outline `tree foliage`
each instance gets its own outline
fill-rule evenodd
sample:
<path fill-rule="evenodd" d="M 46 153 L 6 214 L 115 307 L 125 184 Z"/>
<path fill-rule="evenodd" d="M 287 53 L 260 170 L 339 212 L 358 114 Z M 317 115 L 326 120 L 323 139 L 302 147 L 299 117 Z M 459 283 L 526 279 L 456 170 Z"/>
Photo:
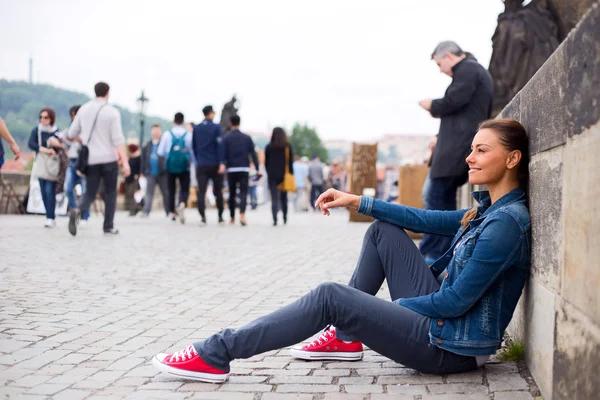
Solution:
<path fill-rule="evenodd" d="M 304 156 L 311 158 L 315 155 L 318 155 L 322 162 L 329 163 L 329 154 L 327 149 L 323 145 L 320 138 L 317 133 L 315 128 L 310 127 L 306 124 L 302 124 L 296 123 L 292 130 L 292 134 L 289 139 L 295 155 Z"/>
<path fill-rule="evenodd" d="M 32 84 L 22 81 L 14 81 L 0 80 L 0 115 L 5 121 L 11 133 L 23 151 L 28 151 L 27 143 L 32 129 L 38 124 L 38 117 L 41 109 L 47 107 L 52 108 L 56 113 L 56 124 L 58 128 L 63 130 L 68 129 L 70 122 L 69 109 L 74 105 L 81 105 L 91 99 L 85 94 L 57 88 L 51 85 L 43 84 Z M 123 131 L 127 137 L 139 137 L 139 115 L 116 105 L 121 113 Z M 144 140 L 150 140 L 149 130 L 152 124 L 159 123 L 165 130 L 170 126 L 170 122 L 161 118 L 150 116 L 146 118 Z M 9 146 L 5 146 L 5 151 L 10 152 Z"/>

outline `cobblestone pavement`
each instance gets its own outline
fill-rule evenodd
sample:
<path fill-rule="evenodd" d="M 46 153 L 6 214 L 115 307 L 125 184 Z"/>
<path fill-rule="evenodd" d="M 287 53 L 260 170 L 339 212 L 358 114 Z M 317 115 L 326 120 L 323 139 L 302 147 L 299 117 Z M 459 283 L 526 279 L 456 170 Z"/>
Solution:
<path fill-rule="evenodd" d="M 236 327 L 290 302 L 325 280 L 345 283 L 351 274 L 367 224 L 349 224 L 346 211 L 338 211 L 328 218 L 315 214 L 291 214 L 288 226 L 272 227 L 268 209 L 249 212 L 249 226 L 216 226 L 216 212 L 209 212 L 209 226 L 201 228 L 195 212 L 188 210 L 188 223 L 182 226 L 154 213 L 150 219 L 130 218 L 120 213 L 116 220 L 121 236 L 103 237 L 100 218 L 94 216 L 89 225 L 74 239 L 67 233 L 67 218 L 60 219 L 58 230 L 44 229 L 42 216 L 0 216 L 0 399 L 225 399 L 258 400 L 409 399 L 518 400 L 531 398 L 528 384 L 514 364 L 490 364 L 472 373 L 444 376 L 422 375 L 371 351 L 359 362 L 307 362 L 290 358 L 286 349 L 273 351 L 233 363 L 231 380 L 220 385 L 181 381 L 157 372 L 149 362 L 155 353 L 176 351 L 225 327 Z M 379 295 L 386 298 L 387 292 L 384 287 Z"/>

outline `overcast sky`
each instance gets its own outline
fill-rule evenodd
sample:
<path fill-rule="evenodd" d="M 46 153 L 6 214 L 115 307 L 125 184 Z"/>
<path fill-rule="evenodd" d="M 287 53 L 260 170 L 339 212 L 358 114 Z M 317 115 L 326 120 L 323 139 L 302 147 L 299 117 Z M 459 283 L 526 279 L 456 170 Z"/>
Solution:
<path fill-rule="evenodd" d="M 315 126 L 323 139 L 369 140 L 386 133 L 435 134 L 439 123 L 417 106 L 421 98 L 442 96 L 451 79 L 439 72 L 429 55 L 440 40 L 454 40 L 487 67 L 491 54 L 491 38 L 504 3 L 500 0 L 453 0 L 290 1 L 276 0 L 202 1 L 60 0 L 0 0 L 2 31 L 0 35 L 0 79 L 27 80 L 29 54 L 34 58 L 34 82 L 48 83 L 92 95 L 94 83 L 102 79 L 111 85 L 111 102 L 134 109 L 141 90 L 145 89 L 150 100 L 148 112 L 170 119 L 175 112 L 182 111 L 188 120 L 200 121 L 202 106 L 212 104 L 219 111 L 232 94 L 238 94 L 243 128 L 249 131 L 267 131 L 278 125 L 290 128 L 296 120 Z"/>

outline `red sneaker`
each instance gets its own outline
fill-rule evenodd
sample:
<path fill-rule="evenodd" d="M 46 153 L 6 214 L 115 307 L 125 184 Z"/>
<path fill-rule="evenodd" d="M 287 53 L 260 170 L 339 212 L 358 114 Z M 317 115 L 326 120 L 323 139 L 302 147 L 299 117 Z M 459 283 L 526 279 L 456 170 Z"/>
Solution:
<path fill-rule="evenodd" d="M 330 329 L 323 332 L 316 340 L 309 344 L 299 347 L 291 347 L 290 352 L 291 356 L 296 358 L 308 360 L 339 360 L 352 361 L 361 360 L 363 356 L 363 348 L 362 343 L 357 341 L 353 342 L 345 342 L 336 338 L 336 333 L 335 329 Z"/>
<path fill-rule="evenodd" d="M 227 381 L 229 373 L 212 367 L 202 360 L 192 345 L 185 349 L 172 354 L 161 353 L 153 357 L 152 364 L 162 372 L 182 378 L 212 383 L 221 383 Z"/>

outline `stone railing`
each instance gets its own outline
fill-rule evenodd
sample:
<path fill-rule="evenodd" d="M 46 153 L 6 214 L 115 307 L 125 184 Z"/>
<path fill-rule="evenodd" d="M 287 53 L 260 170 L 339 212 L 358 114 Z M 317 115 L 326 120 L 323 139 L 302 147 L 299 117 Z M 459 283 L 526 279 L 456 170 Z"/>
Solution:
<path fill-rule="evenodd" d="M 526 356 L 529 368 L 546 399 L 587 399 L 598 398 L 600 391 L 600 380 L 597 369 L 600 356 L 600 83 L 600 8 L 597 2 L 570 33 L 567 38 L 527 84 L 503 110 L 502 116 L 520 121 L 528 131 L 530 142 L 530 208 L 532 223 L 532 257 L 531 276 L 509 327 L 511 337 L 522 339 L 526 345 Z"/>

